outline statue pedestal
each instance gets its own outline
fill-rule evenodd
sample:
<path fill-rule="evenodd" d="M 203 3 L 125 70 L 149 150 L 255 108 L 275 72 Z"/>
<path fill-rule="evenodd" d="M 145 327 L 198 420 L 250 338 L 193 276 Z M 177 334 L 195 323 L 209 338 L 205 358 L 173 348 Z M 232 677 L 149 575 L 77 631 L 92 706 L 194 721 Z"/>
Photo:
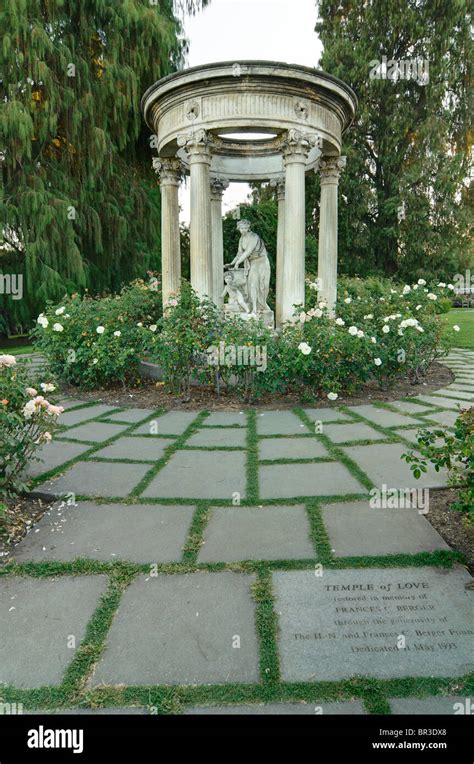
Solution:
<path fill-rule="evenodd" d="M 265 326 L 273 330 L 275 326 L 274 319 L 274 313 L 271 309 L 257 314 L 251 312 L 247 313 L 241 310 L 238 305 L 230 304 L 228 303 L 224 305 L 224 315 L 227 317 L 238 317 L 245 321 L 253 319 L 258 319 L 262 320 Z"/>

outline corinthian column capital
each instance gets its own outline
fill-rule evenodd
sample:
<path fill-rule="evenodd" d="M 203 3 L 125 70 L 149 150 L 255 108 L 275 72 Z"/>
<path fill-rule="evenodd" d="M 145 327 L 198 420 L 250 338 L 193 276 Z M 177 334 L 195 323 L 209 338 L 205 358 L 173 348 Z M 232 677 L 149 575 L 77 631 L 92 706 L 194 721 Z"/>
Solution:
<path fill-rule="evenodd" d="M 182 173 L 182 167 L 179 159 L 172 157 L 155 157 L 153 160 L 153 169 L 159 176 L 160 180 L 160 184 L 179 185 Z"/>
<path fill-rule="evenodd" d="M 202 128 L 198 130 L 178 135 L 177 140 L 179 146 L 184 148 L 188 156 L 190 163 L 194 161 L 203 162 L 210 164 L 211 159 L 212 139 L 208 132 Z"/>
<path fill-rule="evenodd" d="M 337 157 L 320 157 L 315 168 L 315 172 L 319 172 L 321 180 L 321 184 L 328 183 L 337 184 L 339 180 L 342 171 L 346 165 L 347 157 L 343 156 Z"/>
<path fill-rule="evenodd" d="M 210 182 L 210 186 L 211 198 L 212 201 L 220 201 L 222 197 L 224 191 L 228 188 L 229 184 L 229 180 L 222 178 L 212 178 Z"/>
<path fill-rule="evenodd" d="M 292 161 L 305 161 L 308 156 L 310 151 L 313 147 L 322 145 L 320 136 L 316 133 L 305 132 L 292 128 L 287 133 L 282 143 L 283 158 L 285 162 Z"/>
<path fill-rule="evenodd" d="M 270 180 L 270 186 L 275 188 L 276 192 L 277 200 L 279 201 L 283 201 L 285 197 L 285 177 L 286 176 L 282 175 L 278 177 Z"/>

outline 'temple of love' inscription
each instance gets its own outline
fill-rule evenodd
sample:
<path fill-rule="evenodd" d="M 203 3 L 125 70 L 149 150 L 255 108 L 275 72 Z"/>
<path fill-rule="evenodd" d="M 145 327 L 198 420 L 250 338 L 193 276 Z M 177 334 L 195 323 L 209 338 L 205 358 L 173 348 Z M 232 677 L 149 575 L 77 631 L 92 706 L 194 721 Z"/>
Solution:
<path fill-rule="evenodd" d="M 282 572 L 273 574 L 278 608 L 280 615 L 280 643 L 284 679 L 291 680 L 327 679 L 332 680 L 363 674 L 376 677 L 463 674 L 472 668 L 474 657 L 472 651 L 473 638 L 472 593 L 465 590 L 464 585 L 470 576 L 461 568 L 448 572 L 439 572 L 436 568 L 420 569 L 387 569 L 326 571 L 319 578 L 309 571 Z"/>

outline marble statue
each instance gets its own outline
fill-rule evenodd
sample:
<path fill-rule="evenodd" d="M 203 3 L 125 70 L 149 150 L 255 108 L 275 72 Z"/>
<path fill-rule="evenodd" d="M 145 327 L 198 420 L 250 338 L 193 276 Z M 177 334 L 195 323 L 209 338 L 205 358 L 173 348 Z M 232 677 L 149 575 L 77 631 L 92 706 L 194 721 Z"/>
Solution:
<path fill-rule="evenodd" d="M 237 227 L 240 233 L 239 245 L 237 254 L 231 262 L 225 265 L 223 269 L 228 269 L 224 276 L 225 286 L 223 297 L 228 296 L 228 301 L 223 308 L 228 313 L 238 314 L 244 318 L 256 317 L 263 319 L 264 323 L 273 328 L 274 322 L 273 312 L 267 303 L 270 280 L 270 265 L 266 248 L 264 242 L 258 234 L 251 230 L 251 225 L 249 221 L 242 219 L 237 222 Z"/>

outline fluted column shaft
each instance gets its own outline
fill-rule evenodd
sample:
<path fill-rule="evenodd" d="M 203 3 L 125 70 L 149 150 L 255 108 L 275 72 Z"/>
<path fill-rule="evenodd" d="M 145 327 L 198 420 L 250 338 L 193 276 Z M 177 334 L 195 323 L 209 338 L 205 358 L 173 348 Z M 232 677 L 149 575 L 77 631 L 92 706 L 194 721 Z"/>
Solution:
<path fill-rule="evenodd" d="M 223 302 L 222 295 L 224 286 L 223 277 L 224 258 L 223 235 L 222 210 L 222 198 L 224 190 L 229 186 L 229 181 L 222 179 L 212 179 L 210 186 L 211 210 L 211 249 L 212 271 L 212 298 L 216 305 L 221 306 Z"/>
<path fill-rule="evenodd" d="M 318 141 L 318 137 L 312 134 L 302 133 L 296 130 L 290 130 L 283 146 L 283 156 L 285 171 L 285 208 L 284 243 L 281 294 L 281 308 L 280 321 L 285 322 L 291 318 L 295 310 L 294 306 L 304 306 L 305 286 L 305 172 L 307 156 L 310 150 Z"/>
<path fill-rule="evenodd" d="M 205 130 L 197 130 L 196 132 L 178 136 L 178 145 L 184 146 L 188 156 L 190 168 L 190 251 L 191 285 L 199 297 L 211 297 L 212 293 L 211 258 L 211 213 L 210 190 L 210 171 L 211 155 L 209 138 Z"/>
<path fill-rule="evenodd" d="M 319 161 L 317 170 L 320 174 L 320 181 L 321 185 L 320 198 L 319 242 L 318 253 L 318 279 L 320 287 L 319 297 L 327 303 L 329 315 L 334 317 L 337 297 L 337 269 L 338 247 L 338 185 L 341 172 L 346 163 L 346 157 L 322 157 Z"/>
<path fill-rule="evenodd" d="M 279 328 L 282 322 L 282 297 L 283 275 L 284 251 L 285 221 L 285 179 L 283 175 L 282 177 L 270 182 L 276 189 L 277 200 L 278 204 L 277 239 L 276 268 L 276 296 L 275 305 L 276 309 L 275 313 L 276 327 Z"/>
<path fill-rule="evenodd" d="M 171 296 L 177 293 L 180 285 L 181 271 L 179 212 L 179 205 L 178 192 L 181 174 L 181 168 L 179 160 L 174 158 L 161 158 L 154 161 L 154 168 L 160 178 L 161 200 L 161 258 L 162 292 L 163 308 L 167 305 Z"/>

